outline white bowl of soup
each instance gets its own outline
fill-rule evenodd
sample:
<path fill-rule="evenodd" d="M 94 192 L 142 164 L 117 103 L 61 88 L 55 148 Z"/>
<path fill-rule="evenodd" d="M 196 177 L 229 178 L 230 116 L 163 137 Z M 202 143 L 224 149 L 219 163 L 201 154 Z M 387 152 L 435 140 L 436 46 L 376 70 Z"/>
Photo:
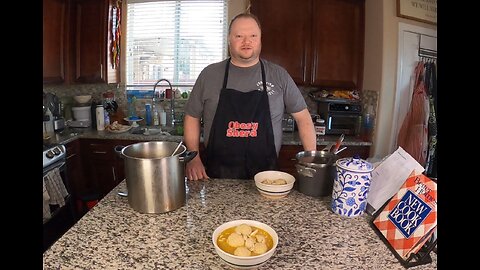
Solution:
<path fill-rule="evenodd" d="M 282 198 L 288 195 L 292 189 L 296 180 L 294 176 L 288 173 L 280 171 L 270 170 L 268 171 L 264 171 L 257 173 L 254 177 L 255 184 L 260 194 L 266 197 L 271 198 Z"/>
<path fill-rule="evenodd" d="M 212 237 L 213 244 L 218 255 L 226 262 L 233 267 L 245 269 L 250 268 L 255 268 L 263 264 L 273 255 L 278 244 L 278 236 L 273 228 L 261 222 L 252 220 L 234 220 L 221 225 L 214 230 Z"/>

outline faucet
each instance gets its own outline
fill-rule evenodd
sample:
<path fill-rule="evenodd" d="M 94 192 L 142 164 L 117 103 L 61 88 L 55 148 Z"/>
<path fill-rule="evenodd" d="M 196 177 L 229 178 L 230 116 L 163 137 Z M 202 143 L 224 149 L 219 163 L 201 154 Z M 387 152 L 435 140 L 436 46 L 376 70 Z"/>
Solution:
<path fill-rule="evenodd" d="M 170 108 L 171 106 L 170 112 L 171 110 L 171 126 L 173 127 L 176 121 L 175 118 L 175 110 L 174 106 L 175 98 L 175 93 L 169 80 L 165 79 L 159 79 L 155 84 L 153 90 L 153 95 L 152 102 L 155 103 L 155 91 L 158 84 L 163 81 L 167 82 L 171 90 L 171 98 L 170 100 L 171 104 Z M 166 98 L 166 93 L 165 96 Z"/>

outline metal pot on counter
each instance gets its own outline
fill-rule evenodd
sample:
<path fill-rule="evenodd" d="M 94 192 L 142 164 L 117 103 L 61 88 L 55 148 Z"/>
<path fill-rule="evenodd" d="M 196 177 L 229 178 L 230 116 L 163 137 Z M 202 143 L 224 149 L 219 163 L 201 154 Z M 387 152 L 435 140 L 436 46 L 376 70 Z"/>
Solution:
<path fill-rule="evenodd" d="M 321 197 L 328 196 L 332 194 L 333 185 L 336 174 L 336 163 L 338 156 L 331 152 L 322 150 L 323 151 L 303 151 L 296 154 L 297 163 L 295 165 L 298 175 L 298 190 L 305 195 L 316 197 Z"/>
<path fill-rule="evenodd" d="M 173 153 L 179 144 L 175 142 L 159 141 L 137 143 L 127 146 L 115 146 L 115 152 L 125 160 L 125 168 L 126 182 L 128 193 L 128 202 L 133 209 L 141 213 L 162 213 L 175 210 L 185 205 L 186 198 L 185 177 L 185 164 L 191 160 L 197 155 L 197 151 L 187 151 L 185 145 L 180 145 L 179 149 Z"/>

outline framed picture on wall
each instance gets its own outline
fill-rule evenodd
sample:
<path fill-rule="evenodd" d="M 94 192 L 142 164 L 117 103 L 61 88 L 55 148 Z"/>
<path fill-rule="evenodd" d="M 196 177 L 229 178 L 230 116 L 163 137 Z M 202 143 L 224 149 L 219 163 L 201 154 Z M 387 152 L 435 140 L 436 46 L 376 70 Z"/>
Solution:
<path fill-rule="evenodd" d="M 417 21 L 437 25 L 437 0 L 397 0 L 397 16 L 400 17 Z"/>

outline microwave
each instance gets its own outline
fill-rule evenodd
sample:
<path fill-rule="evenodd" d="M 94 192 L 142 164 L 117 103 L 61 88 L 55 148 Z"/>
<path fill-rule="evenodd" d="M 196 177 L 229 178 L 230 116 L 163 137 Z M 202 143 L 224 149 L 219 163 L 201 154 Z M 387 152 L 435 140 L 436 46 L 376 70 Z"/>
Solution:
<path fill-rule="evenodd" d="M 327 135 L 337 135 L 342 134 L 356 136 L 360 135 L 361 122 L 362 118 L 362 104 L 358 102 L 333 101 L 327 102 L 318 102 L 318 107 L 317 112 L 325 122 L 326 126 L 325 133 Z"/>

